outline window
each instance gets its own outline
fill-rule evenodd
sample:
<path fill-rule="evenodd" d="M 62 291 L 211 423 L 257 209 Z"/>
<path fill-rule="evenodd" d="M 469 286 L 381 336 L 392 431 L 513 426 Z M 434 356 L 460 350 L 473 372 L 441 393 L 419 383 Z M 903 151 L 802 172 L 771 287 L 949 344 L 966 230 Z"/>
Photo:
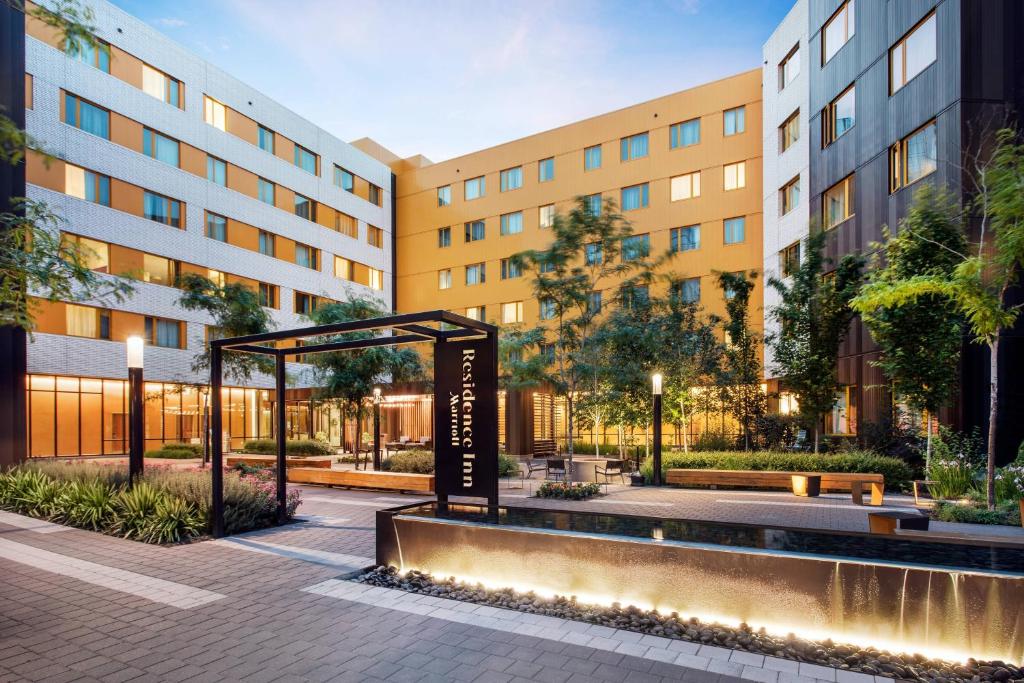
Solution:
<path fill-rule="evenodd" d="M 745 105 L 724 111 L 724 136 L 731 136 L 745 132 Z"/>
<path fill-rule="evenodd" d="M 300 168 L 313 175 L 317 175 L 317 157 L 314 153 L 298 144 L 294 145 L 294 164 Z"/>
<path fill-rule="evenodd" d="M 798 241 L 788 246 L 780 252 L 780 268 L 784 277 L 791 276 L 799 268 L 801 259 L 801 243 Z"/>
<path fill-rule="evenodd" d="M 318 250 L 310 246 L 299 243 L 295 244 L 295 264 L 315 270 L 319 270 L 318 263 Z"/>
<path fill-rule="evenodd" d="M 206 277 L 217 286 L 223 288 L 227 283 L 226 275 L 221 271 L 208 268 Z"/>
<path fill-rule="evenodd" d="M 523 301 L 518 301 L 501 304 L 501 322 L 504 324 L 513 324 L 522 322 L 523 318 Z"/>
<path fill-rule="evenodd" d="M 222 242 L 227 242 L 227 218 L 210 212 L 206 212 L 206 237 Z"/>
<path fill-rule="evenodd" d="M 854 177 L 851 175 L 825 191 L 823 198 L 823 222 L 826 230 L 834 227 L 854 215 Z"/>
<path fill-rule="evenodd" d="M 522 276 L 522 264 L 520 260 L 514 257 L 501 259 L 500 263 L 501 267 L 501 280 L 518 278 Z"/>
<path fill-rule="evenodd" d="M 66 335 L 89 338 L 110 340 L 110 312 L 106 310 L 73 304 L 65 304 L 66 328 Z"/>
<path fill-rule="evenodd" d="M 181 206 L 179 201 L 144 190 L 144 217 L 176 228 L 181 228 Z"/>
<path fill-rule="evenodd" d="M 936 17 L 934 10 L 929 16 L 915 27 L 899 42 L 889 50 L 890 82 L 890 95 L 897 91 L 936 60 L 937 41 L 936 32 Z"/>
<path fill-rule="evenodd" d="M 855 13 L 854 0 L 849 0 L 835 12 L 822 29 L 822 64 L 827 63 L 839 50 L 842 46 L 846 44 L 855 33 Z"/>
<path fill-rule="evenodd" d="M 351 193 L 354 192 L 354 175 L 350 172 L 336 165 L 334 166 L 334 184 L 342 189 Z"/>
<path fill-rule="evenodd" d="M 380 291 L 383 290 L 383 279 L 384 271 L 371 267 L 367 267 L 367 286 L 372 289 Z"/>
<path fill-rule="evenodd" d="M 109 176 L 96 173 L 71 164 L 65 164 L 65 193 L 74 197 L 110 207 L 110 180 Z"/>
<path fill-rule="evenodd" d="M 260 229 L 258 239 L 258 243 L 259 253 L 268 256 L 274 257 L 276 254 L 276 240 L 274 234 Z"/>
<path fill-rule="evenodd" d="M 685 174 L 671 178 L 670 185 L 670 191 L 671 201 L 678 201 L 692 198 L 700 196 L 700 182 L 701 176 L 699 171 Z"/>
<path fill-rule="evenodd" d="M 784 152 L 796 142 L 799 138 L 799 122 L 800 124 L 799 109 L 787 118 L 779 128 L 780 136 L 780 151 Z"/>
<path fill-rule="evenodd" d="M 546 298 L 539 301 L 539 316 L 541 320 L 548 320 L 553 319 L 556 315 L 556 308 L 554 300 Z"/>
<path fill-rule="evenodd" d="M 485 321 L 486 317 L 486 306 L 474 306 L 472 307 L 467 307 L 465 311 L 465 316 L 473 320 L 481 321 Z"/>
<path fill-rule="evenodd" d="M 621 192 L 621 206 L 624 211 L 634 210 L 642 208 L 646 208 L 649 204 L 649 197 L 648 184 L 644 183 L 639 185 L 623 188 Z"/>
<path fill-rule="evenodd" d="M 294 312 L 298 314 L 309 315 L 313 313 L 319 305 L 318 297 L 302 292 L 296 291 L 294 294 Z"/>
<path fill-rule="evenodd" d="M 585 263 L 589 266 L 602 264 L 603 259 L 603 251 L 601 243 L 590 243 L 585 246 Z"/>
<path fill-rule="evenodd" d="M 353 262 L 346 258 L 339 256 L 334 256 L 334 274 L 337 278 L 349 281 L 353 280 L 354 274 Z"/>
<path fill-rule="evenodd" d="M 179 274 L 180 266 L 178 261 L 151 254 L 143 254 L 143 279 L 145 282 L 167 286 L 175 286 Z"/>
<path fill-rule="evenodd" d="M 675 124 L 670 127 L 670 148 L 675 149 L 694 145 L 700 143 L 700 119 L 698 118 Z"/>
<path fill-rule="evenodd" d="M 110 112 L 107 110 L 68 93 L 65 93 L 65 123 L 102 138 L 109 139 L 110 135 Z"/>
<path fill-rule="evenodd" d="M 437 188 L 437 207 L 451 206 L 451 185 L 447 185 Z"/>
<path fill-rule="evenodd" d="M 695 277 L 685 279 L 677 283 L 673 288 L 676 294 L 682 302 L 689 303 L 695 303 L 700 301 L 700 278 Z"/>
<path fill-rule="evenodd" d="M 367 228 L 367 242 L 372 246 L 378 248 L 383 248 L 384 235 L 384 231 L 380 228 L 368 225 Z"/>
<path fill-rule="evenodd" d="M 540 273 L 550 273 L 555 272 L 556 268 L 556 264 L 549 260 L 545 260 L 541 259 L 538 265 L 538 269 Z"/>
<path fill-rule="evenodd" d="M 263 202 L 271 205 L 275 205 L 276 185 L 272 182 L 263 178 L 258 178 L 258 199 Z"/>
<path fill-rule="evenodd" d="M 309 198 L 295 192 L 294 199 L 294 214 L 311 221 L 316 221 L 315 207 L 315 203 Z"/>
<path fill-rule="evenodd" d="M 539 228 L 549 228 L 554 224 L 555 210 L 555 205 L 553 204 L 543 206 L 539 207 Z"/>
<path fill-rule="evenodd" d="M 620 155 L 621 161 L 628 161 L 648 156 L 648 134 L 646 132 L 622 138 L 620 142 Z"/>
<path fill-rule="evenodd" d="M 650 301 L 649 287 L 646 285 L 624 285 L 620 291 L 620 296 L 623 306 L 628 309 L 635 309 L 642 306 L 646 306 Z"/>
<path fill-rule="evenodd" d="M 168 103 L 176 107 L 183 108 L 183 90 L 181 82 L 146 64 L 142 64 L 142 71 L 143 91 L 151 96 Z"/>
<path fill-rule="evenodd" d="M 274 153 L 274 132 L 261 125 L 258 125 L 258 145 L 260 149 L 272 154 Z"/>
<path fill-rule="evenodd" d="M 851 85 L 825 108 L 822 114 L 822 143 L 823 147 L 832 143 L 854 126 L 855 120 L 855 87 Z"/>
<path fill-rule="evenodd" d="M 778 68 L 779 82 L 778 89 L 781 91 L 791 83 L 800 72 L 801 64 L 800 59 L 799 42 L 781 62 Z"/>
<path fill-rule="evenodd" d="M 481 220 L 472 221 L 465 224 L 465 242 L 470 242 L 482 240 L 485 236 L 485 221 Z"/>
<path fill-rule="evenodd" d="M 600 168 L 602 164 L 602 149 L 601 145 L 594 145 L 596 146 L 587 147 L 584 151 L 584 166 L 585 170 L 594 170 Z"/>
<path fill-rule="evenodd" d="M 736 162 L 738 163 L 728 164 L 723 167 L 724 175 L 724 189 L 728 191 L 738 189 L 745 187 L 745 162 Z"/>
<path fill-rule="evenodd" d="M 797 177 L 790 181 L 780 189 L 780 215 L 786 215 L 795 208 L 799 203 L 800 185 L 800 179 Z"/>
<path fill-rule="evenodd" d="M 261 306 L 271 308 L 278 308 L 279 296 L 279 291 L 277 286 L 272 284 L 260 282 L 258 286 L 259 302 Z"/>
<path fill-rule="evenodd" d="M 700 245 L 700 225 L 692 225 L 677 228 L 673 228 L 670 232 L 670 247 L 672 252 L 680 252 L 698 249 Z"/>
<path fill-rule="evenodd" d="M 167 348 L 173 348 L 178 349 L 182 348 L 181 339 L 181 322 L 148 316 L 145 319 L 145 336 L 146 340 L 150 345 Z"/>
<path fill-rule="evenodd" d="M 856 398 L 855 386 L 845 386 L 836 391 L 835 402 L 831 411 L 825 415 L 825 434 L 855 435 L 857 431 L 856 426 L 857 421 Z"/>
<path fill-rule="evenodd" d="M 226 131 L 226 106 L 204 94 L 204 121 L 208 124 L 222 131 Z"/>
<path fill-rule="evenodd" d="M 451 228 L 449 227 L 438 228 L 438 248 L 445 248 L 451 246 Z"/>
<path fill-rule="evenodd" d="M 349 237 L 356 239 L 358 238 L 358 223 L 357 218 L 336 210 L 335 215 L 335 224 L 334 229 L 338 232 Z"/>
<path fill-rule="evenodd" d="M 88 269 L 96 272 L 109 273 L 109 245 L 103 242 L 79 236 L 64 234 L 62 240 L 77 249 L 82 261 Z"/>
<path fill-rule="evenodd" d="M 504 192 L 520 188 L 522 185 L 522 166 L 504 170 L 500 172 L 500 191 Z"/>
<path fill-rule="evenodd" d="M 368 183 L 368 201 L 377 206 L 382 206 L 382 192 L 381 188 L 371 183 Z"/>
<path fill-rule="evenodd" d="M 444 269 L 439 271 L 438 272 L 438 288 L 442 290 L 449 289 L 452 287 L 451 269 Z"/>
<path fill-rule="evenodd" d="M 523 216 L 521 211 L 508 214 L 503 214 L 500 218 L 500 235 L 508 235 L 521 233 L 523 228 Z"/>
<path fill-rule="evenodd" d="M 110 44 L 93 36 L 91 42 L 83 36 L 68 36 L 66 43 L 66 53 L 72 58 L 94 67 L 106 73 L 110 73 Z"/>
<path fill-rule="evenodd" d="M 587 312 L 590 314 L 595 315 L 600 313 L 602 305 L 602 293 L 599 291 L 595 291 L 588 294 L 587 303 Z"/>
<path fill-rule="evenodd" d="M 745 217 L 737 217 L 724 220 L 724 244 L 736 244 L 744 242 L 745 238 Z"/>
<path fill-rule="evenodd" d="M 542 183 L 550 181 L 554 179 L 554 159 L 552 156 L 551 158 L 543 159 L 538 162 L 538 181 Z"/>
<path fill-rule="evenodd" d="M 485 176 L 480 176 L 464 181 L 464 199 L 467 201 L 477 199 L 485 195 Z"/>
<path fill-rule="evenodd" d="M 890 192 L 894 192 L 900 188 L 915 182 L 937 170 L 937 145 L 935 120 L 927 124 L 902 140 L 893 145 L 890 149 Z"/>
<path fill-rule="evenodd" d="M 623 239 L 621 245 L 621 257 L 623 261 L 631 261 L 648 256 L 650 252 L 650 237 L 648 233 L 641 235 L 632 235 Z"/>
<path fill-rule="evenodd" d="M 602 199 L 601 194 L 594 194 L 585 197 L 585 209 L 590 215 L 595 216 L 601 215 L 602 203 Z"/>
<path fill-rule="evenodd" d="M 227 167 L 224 161 L 215 157 L 207 155 L 207 179 L 221 186 L 226 186 L 226 173 Z"/>
<path fill-rule="evenodd" d="M 482 284 L 486 282 L 486 272 L 485 263 L 478 263 L 465 266 L 465 284 L 468 286 Z"/>
<path fill-rule="evenodd" d="M 178 141 L 168 137 L 149 128 L 144 128 L 143 135 L 143 150 L 146 155 L 175 167 L 179 167 L 179 145 Z"/>

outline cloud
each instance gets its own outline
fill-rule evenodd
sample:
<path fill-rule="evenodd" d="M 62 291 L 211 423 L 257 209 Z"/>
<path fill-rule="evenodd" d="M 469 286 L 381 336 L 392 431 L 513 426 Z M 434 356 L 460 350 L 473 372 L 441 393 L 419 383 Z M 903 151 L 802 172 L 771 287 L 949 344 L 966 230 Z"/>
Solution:
<path fill-rule="evenodd" d="M 154 21 L 154 24 L 168 28 L 180 28 L 188 25 L 188 22 L 182 19 L 173 17 L 166 17 L 162 18 L 159 18 Z"/>

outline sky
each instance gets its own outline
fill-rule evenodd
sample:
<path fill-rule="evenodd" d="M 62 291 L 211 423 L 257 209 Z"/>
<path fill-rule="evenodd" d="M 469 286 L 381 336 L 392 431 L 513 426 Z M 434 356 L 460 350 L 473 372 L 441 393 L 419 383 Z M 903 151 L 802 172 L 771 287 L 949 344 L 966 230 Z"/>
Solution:
<path fill-rule="evenodd" d="M 792 5 L 793 0 L 505 0 L 111 0 L 187 48 L 345 141 L 370 136 L 401 157 L 419 154 L 440 161 L 761 66 L 761 46 Z"/>

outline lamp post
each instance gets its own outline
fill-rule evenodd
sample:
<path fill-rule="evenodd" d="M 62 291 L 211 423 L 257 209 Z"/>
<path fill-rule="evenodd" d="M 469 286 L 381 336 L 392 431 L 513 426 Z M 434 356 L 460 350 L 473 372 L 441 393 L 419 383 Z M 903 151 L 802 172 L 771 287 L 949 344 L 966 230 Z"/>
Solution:
<path fill-rule="evenodd" d="M 380 471 L 381 467 L 380 432 L 380 409 L 382 394 L 381 387 L 375 386 L 373 390 L 373 465 L 375 471 Z"/>
<path fill-rule="evenodd" d="M 653 411 L 654 432 L 653 439 L 653 485 L 662 485 L 662 392 L 662 375 L 656 372 L 652 377 Z"/>
<path fill-rule="evenodd" d="M 128 373 L 129 405 L 129 477 L 132 482 L 143 473 L 144 430 L 143 366 L 144 348 L 144 340 L 138 336 L 131 336 L 126 339 L 126 350 Z"/>

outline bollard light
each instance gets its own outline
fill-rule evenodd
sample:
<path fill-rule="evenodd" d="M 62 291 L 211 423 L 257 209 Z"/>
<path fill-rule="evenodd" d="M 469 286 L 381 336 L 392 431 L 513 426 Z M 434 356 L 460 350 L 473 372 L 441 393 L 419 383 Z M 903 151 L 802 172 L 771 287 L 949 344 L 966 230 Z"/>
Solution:
<path fill-rule="evenodd" d="M 652 391 L 653 395 L 662 395 L 662 375 L 659 373 L 654 373 L 652 376 Z"/>
<path fill-rule="evenodd" d="M 135 368 L 142 369 L 144 365 L 144 339 L 138 335 L 127 337 L 126 343 L 127 367 L 131 369 Z"/>

